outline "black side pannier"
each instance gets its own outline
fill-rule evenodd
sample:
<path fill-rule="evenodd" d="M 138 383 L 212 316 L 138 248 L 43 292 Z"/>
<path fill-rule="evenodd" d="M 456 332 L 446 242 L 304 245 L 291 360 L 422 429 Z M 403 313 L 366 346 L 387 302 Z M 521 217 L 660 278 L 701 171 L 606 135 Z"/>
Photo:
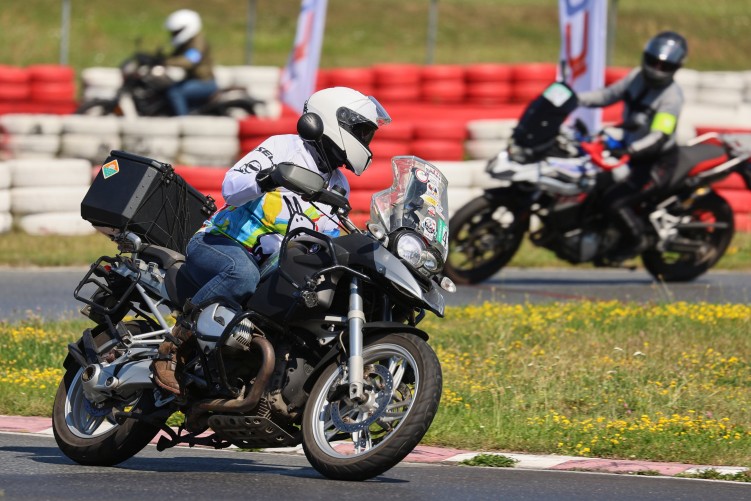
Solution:
<path fill-rule="evenodd" d="M 183 254 L 188 241 L 195 232 L 216 209 L 213 198 L 202 195 L 175 172 L 171 165 L 122 151 L 112 150 L 81 203 L 81 217 L 108 234 L 112 228 L 122 231 L 130 231 L 138 235 L 144 242 L 169 248 Z"/>

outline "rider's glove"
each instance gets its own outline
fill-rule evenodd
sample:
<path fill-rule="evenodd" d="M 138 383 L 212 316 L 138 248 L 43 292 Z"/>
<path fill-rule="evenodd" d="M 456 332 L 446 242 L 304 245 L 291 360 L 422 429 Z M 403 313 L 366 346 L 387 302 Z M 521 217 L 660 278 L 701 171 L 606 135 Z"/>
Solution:
<path fill-rule="evenodd" d="M 272 178 L 272 174 L 274 170 L 274 167 L 270 167 L 272 168 L 263 169 L 259 171 L 256 175 L 256 182 L 263 192 L 269 192 L 274 190 L 279 186 Z"/>

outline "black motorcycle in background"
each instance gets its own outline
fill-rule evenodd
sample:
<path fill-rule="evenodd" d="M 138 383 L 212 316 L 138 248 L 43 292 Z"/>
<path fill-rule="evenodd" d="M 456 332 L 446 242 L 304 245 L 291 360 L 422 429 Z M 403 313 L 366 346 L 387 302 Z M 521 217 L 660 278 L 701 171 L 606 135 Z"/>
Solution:
<path fill-rule="evenodd" d="M 95 325 L 68 347 L 64 376 L 55 398 L 52 421 L 55 438 L 64 455 L 83 465 L 114 466 L 139 452 L 162 430 L 158 450 L 181 444 L 250 448 L 290 447 L 301 444 L 310 463 L 327 478 L 362 481 L 385 472 L 412 451 L 427 431 L 438 409 L 442 388 L 442 373 L 438 358 L 428 343 L 428 334 L 417 326 L 428 312 L 444 316 L 443 290 L 456 290 L 449 279 L 441 275 L 448 244 L 447 181 L 437 168 L 416 157 L 393 157 L 394 186 L 373 196 L 369 228 L 360 231 L 348 218 L 349 204 L 335 187 L 328 188 L 319 174 L 292 164 L 280 164 L 272 176 L 278 184 L 331 211 L 348 234 L 333 239 L 303 224 L 285 235 L 279 252 L 264 263 L 258 288 L 244 306 L 218 301 L 197 306 L 188 317 L 195 335 L 192 353 L 178 372 L 184 394 L 180 397 L 162 392 L 151 380 L 150 366 L 159 345 L 171 332 L 163 310 L 179 312 L 198 288 L 183 271 L 184 257 L 178 250 L 149 241 L 163 234 L 166 243 L 177 234 L 190 238 L 182 222 L 163 217 L 162 206 L 154 208 L 155 217 L 113 211 L 118 199 L 127 210 L 131 198 L 140 199 L 143 189 L 128 190 L 127 185 L 158 187 L 143 196 L 145 212 L 164 189 L 176 194 L 180 215 L 190 212 L 199 226 L 206 198 L 198 194 L 197 205 L 182 195 L 196 195 L 166 164 L 122 152 L 113 152 L 82 203 L 82 216 L 112 236 L 121 253 L 98 259 L 74 292 Z M 179 409 L 186 419 L 177 432 L 166 425 L 167 419 Z M 90 298 L 81 291 L 87 286 L 95 288 Z"/>
<path fill-rule="evenodd" d="M 76 111 L 77 114 L 97 116 L 112 115 L 130 117 L 144 116 L 149 117 L 175 115 L 165 93 L 174 82 L 163 64 L 163 55 L 137 52 L 120 65 L 123 84 L 112 99 L 97 98 L 83 102 Z M 251 97 L 244 88 L 237 87 L 220 89 L 204 103 L 191 110 L 190 114 L 201 115 L 228 116 L 239 118 L 256 114 L 256 107 L 263 102 Z"/>
<path fill-rule="evenodd" d="M 603 134 L 591 139 L 582 128 L 565 126 L 564 121 L 577 106 L 575 95 L 567 85 L 556 81 L 528 106 L 513 133 L 510 146 L 488 162 L 486 172 L 499 184 L 456 211 L 450 221 L 450 255 L 444 272 L 456 283 L 469 284 L 484 281 L 499 271 L 512 259 L 527 234 L 533 244 L 553 251 L 558 258 L 573 264 L 590 262 L 597 266 L 621 267 L 624 261 L 638 256 L 623 251 L 619 227 L 605 215 L 602 204 L 608 192 L 596 183 L 597 173 L 621 166 L 627 159 L 608 158 L 603 144 L 612 139 Z M 709 270 L 724 254 L 734 234 L 734 218 L 731 206 L 711 185 L 737 171 L 751 190 L 751 135 L 708 134 L 694 139 L 688 145 L 679 147 L 679 162 L 666 188 L 635 208 L 644 223 L 650 246 L 640 256 L 645 269 L 657 279 L 665 281 L 689 281 Z"/>

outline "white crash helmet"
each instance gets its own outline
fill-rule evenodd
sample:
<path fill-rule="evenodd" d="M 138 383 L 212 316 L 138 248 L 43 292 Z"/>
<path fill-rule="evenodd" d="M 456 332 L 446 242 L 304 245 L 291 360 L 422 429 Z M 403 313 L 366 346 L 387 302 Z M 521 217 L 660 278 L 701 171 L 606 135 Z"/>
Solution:
<path fill-rule="evenodd" d="M 200 15 L 195 11 L 188 9 L 181 9 L 174 12 L 167 17 L 164 27 L 171 33 L 171 42 L 173 46 L 177 47 L 187 42 L 197 35 L 202 30 L 202 23 Z"/>
<path fill-rule="evenodd" d="M 304 107 L 304 113 L 315 113 L 321 118 L 324 126 L 322 143 L 332 168 L 343 164 L 357 175 L 361 175 L 371 163 L 372 155 L 369 145 L 376 131 L 380 126 L 390 123 L 391 119 L 387 112 L 375 98 L 363 94 L 353 89 L 344 87 L 334 87 L 321 90 L 310 96 Z"/>

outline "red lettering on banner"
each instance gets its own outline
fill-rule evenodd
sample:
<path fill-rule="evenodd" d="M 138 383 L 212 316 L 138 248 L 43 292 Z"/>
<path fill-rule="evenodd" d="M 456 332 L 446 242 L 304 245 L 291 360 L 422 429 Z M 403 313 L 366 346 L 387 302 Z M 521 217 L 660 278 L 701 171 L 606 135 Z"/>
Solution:
<path fill-rule="evenodd" d="M 584 11 L 584 28 L 582 32 L 583 37 L 581 53 L 576 56 L 571 55 L 572 48 L 571 37 L 571 24 L 567 22 L 565 29 L 565 36 L 566 44 L 565 48 L 566 52 L 566 58 L 567 64 L 572 73 L 571 76 L 573 82 L 575 80 L 580 76 L 587 73 L 587 63 L 588 41 L 589 37 L 588 33 L 589 29 L 589 12 Z"/>

